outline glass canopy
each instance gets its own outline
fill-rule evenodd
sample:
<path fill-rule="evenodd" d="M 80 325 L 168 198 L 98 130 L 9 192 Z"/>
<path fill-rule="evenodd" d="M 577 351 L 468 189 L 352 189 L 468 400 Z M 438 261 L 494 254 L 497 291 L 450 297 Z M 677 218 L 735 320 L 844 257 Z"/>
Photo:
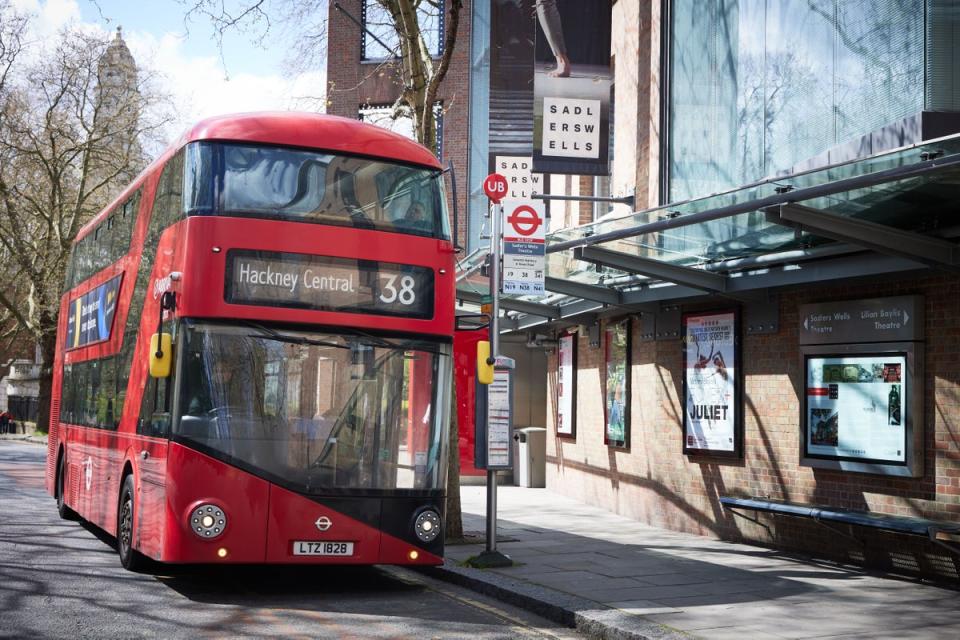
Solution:
<path fill-rule="evenodd" d="M 547 276 L 559 281 L 594 285 L 613 290 L 626 290 L 651 278 L 577 259 L 576 248 L 590 246 L 645 260 L 718 273 L 730 273 L 743 267 L 744 259 L 790 255 L 791 261 L 800 252 L 839 243 L 804 227 L 802 221 L 789 225 L 777 220 L 776 212 L 782 204 L 797 204 L 842 218 L 855 219 L 925 235 L 938 235 L 959 222 L 951 209 L 960 180 L 960 134 L 806 172 L 771 178 L 730 191 L 607 219 L 547 235 Z M 488 294 L 488 283 L 476 270 L 485 257 L 478 252 L 461 264 L 458 291 Z M 549 291 L 545 297 L 503 295 L 502 299 L 561 306 L 572 302 L 576 297 Z"/>

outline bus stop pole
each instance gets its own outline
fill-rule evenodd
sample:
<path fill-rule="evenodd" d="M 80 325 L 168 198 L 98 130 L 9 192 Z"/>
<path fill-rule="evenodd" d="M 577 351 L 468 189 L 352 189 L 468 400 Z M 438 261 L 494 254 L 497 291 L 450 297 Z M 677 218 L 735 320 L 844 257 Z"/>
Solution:
<path fill-rule="evenodd" d="M 491 203 L 491 246 L 490 293 L 492 300 L 492 316 L 490 324 L 490 357 L 496 359 L 499 355 L 500 278 L 501 274 L 501 242 L 502 206 L 498 203 Z M 497 488 L 497 471 L 487 469 L 487 509 L 486 552 L 491 554 L 496 552 Z"/>

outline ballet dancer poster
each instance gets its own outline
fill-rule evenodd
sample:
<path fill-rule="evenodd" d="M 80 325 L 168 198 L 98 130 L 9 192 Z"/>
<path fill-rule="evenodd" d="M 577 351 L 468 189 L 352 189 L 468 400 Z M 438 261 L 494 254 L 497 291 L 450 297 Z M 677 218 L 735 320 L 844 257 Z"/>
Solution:
<path fill-rule="evenodd" d="M 610 65 L 612 3 L 608 0 L 536 0 L 535 9 L 537 18 L 534 75 L 534 113 L 533 168 L 534 172 L 582 175 L 608 175 L 609 122 L 611 78 Z"/>
<path fill-rule="evenodd" d="M 740 402 L 738 315 L 735 310 L 706 313 L 686 314 L 683 319 L 684 353 L 684 454 L 707 453 L 711 455 L 740 455 L 742 436 Z"/>

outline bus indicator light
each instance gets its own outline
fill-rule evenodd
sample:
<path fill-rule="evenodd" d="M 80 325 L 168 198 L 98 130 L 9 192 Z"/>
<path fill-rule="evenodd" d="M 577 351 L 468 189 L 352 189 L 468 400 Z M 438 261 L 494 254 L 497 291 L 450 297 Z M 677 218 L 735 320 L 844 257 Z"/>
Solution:
<path fill-rule="evenodd" d="M 228 549 L 222 547 L 218 549 L 217 554 L 218 558 L 223 558 L 227 557 L 228 553 Z"/>

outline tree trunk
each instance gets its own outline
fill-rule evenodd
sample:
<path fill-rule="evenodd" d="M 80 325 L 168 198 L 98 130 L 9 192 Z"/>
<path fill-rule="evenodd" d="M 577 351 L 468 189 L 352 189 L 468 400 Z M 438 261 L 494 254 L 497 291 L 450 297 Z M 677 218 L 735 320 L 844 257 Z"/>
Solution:
<path fill-rule="evenodd" d="M 451 412 L 449 442 L 447 489 L 445 524 L 446 540 L 449 542 L 463 540 L 463 531 L 461 511 L 460 484 L 459 435 L 457 412 L 457 401 L 456 384 L 451 394 Z"/>
<path fill-rule="evenodd" d="M 39 340 L 41 356 L 39 387 L 37 411 L 37 429 L 42 432 L 49 433 L 50 408 L 52 397 L 52 385 L 53 367 L 56 345 L 56 333 L 47 333 Z"/>

